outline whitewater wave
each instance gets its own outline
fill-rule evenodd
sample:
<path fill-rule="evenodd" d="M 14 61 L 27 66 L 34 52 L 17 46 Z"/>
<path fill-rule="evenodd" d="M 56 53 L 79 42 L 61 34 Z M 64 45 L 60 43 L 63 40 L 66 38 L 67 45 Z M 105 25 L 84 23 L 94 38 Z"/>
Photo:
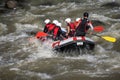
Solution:
<path fill-rule="evenodd" d="M 7 25 L 2 23 L 0 23 L 0 35 L 6 32 L 7 32 L 8 28 L 7 30 Z"/>

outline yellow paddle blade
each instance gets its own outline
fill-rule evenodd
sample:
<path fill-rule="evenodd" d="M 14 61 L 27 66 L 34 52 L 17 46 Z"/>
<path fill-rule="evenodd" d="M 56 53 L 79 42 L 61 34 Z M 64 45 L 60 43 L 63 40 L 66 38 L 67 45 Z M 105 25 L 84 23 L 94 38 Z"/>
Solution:
<path fill-rule="evenodd" d="M 115 38 L 108 36 L 100 36 L 107 41 L 112 42 L 116 42 L 116 38 Z"/>

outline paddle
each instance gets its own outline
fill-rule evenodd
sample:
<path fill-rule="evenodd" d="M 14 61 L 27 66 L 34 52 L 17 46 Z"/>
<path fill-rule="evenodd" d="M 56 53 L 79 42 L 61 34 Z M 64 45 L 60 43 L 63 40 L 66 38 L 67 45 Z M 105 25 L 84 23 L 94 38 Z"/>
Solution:
<path fill-rule="evenodd" d="M 43 32 L 39 32 L 41 31 L 37 32 L 36 36 L 34 36 L 38 38 L 39 37 L 44 37 L 48 36 L 48 34 Z M 94 29 L 94 31 L 99 32 L 103 31 L 104 30 L 103 26 L 95 26 Z"/>
<path fill-rule="evenodd" d="M 103 36 L 101 37 L 107 41 L 112 42 L 116 42 L 116 38 L 115 38 L 108 36 Z"/>
<path fill-rule="evenodd" d="M 41 31 L 37 32 L 36 36 L 35 37 L 37 38 L 44 37 L 48 36 L 48 34 L 43 32 L 39 32 Z"/>
<path fill-rule="evenodd" d="M 102 38 L 107 41 L 115 43 L 113 42 L 116 42 L 116 38 L 108 36 L 101 36 L 94 34 L 92 34 L 98 37 Z"/>
<path fill-rule="evenodd" d="M 96 26 L 92 29 L 97 32 L 102 32 L 104 29 L 104 27 L 102 26 Z"/>

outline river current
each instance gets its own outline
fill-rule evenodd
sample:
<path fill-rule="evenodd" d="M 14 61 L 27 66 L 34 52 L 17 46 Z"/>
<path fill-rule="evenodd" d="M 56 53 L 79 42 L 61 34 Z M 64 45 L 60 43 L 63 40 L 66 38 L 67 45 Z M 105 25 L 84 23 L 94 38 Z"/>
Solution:
<path fill-rule="evenodd" d="M 120 1 L 118 0 L 84 0 L 70 0 L 66 1 L 62 0 L 58 1 L 53 0 L 53 3 L 49 0 L 44 1 L 36 0 L 31 0 L 28 4 L 29 8 L 18 8 L 14 11 L 7 12 L 3 14 L 0 14 L 0 80 L 119 80 L 120 78 Z M 118 40 L 114 43 L 110 42 L 96 36 L 92 35 L 88 35 L 91 39 L 95 41 L 96 45 L 94 51 L 91 52 L 87 54 L 79 55 L 72 55 L 72 56 L 67 53 L 60 53 L 56 54 L 51 48 L 49 44 L 50 42 L 42 44 L 37 40 L 34 40 L 35 44 L 31 44 L 30 37 L 34 37 L 35 33 L 38 31 L 42 31 L 44 27 L 44 21 L 46 18 L 50 18 L 52 20 L 56 19 L 62 23 L 62 27 L 66 27 L 66 23 L 63 21 L 68 17 L 69 17 L 73 20 L 74 20 L 78 17 L 82 17 L 83 12 L 87 12 L 86 11 L 90 13 L 89 19 L 92 20 L 94 26 L 98 26 L 99 25 L 105 27 L 104 31 L 97 33 L 98 32 L 94 33 L 101 36 L 110 36 L 115 38 Z M 74 54 L 75 53 L 70 53 L 70 54 Z"/>

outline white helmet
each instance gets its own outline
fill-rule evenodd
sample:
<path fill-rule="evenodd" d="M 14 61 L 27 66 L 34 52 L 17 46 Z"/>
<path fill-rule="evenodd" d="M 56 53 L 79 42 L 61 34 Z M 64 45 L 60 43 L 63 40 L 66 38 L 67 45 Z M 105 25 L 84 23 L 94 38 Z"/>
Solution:
<path fill-rule="evenodd" d="M 46 24 L 50 23 L 50 19 L 47 19 L 43 22 Z"/>
<path fill-rule="evenodd" d="M 62 24 L 60 23 L 55 24 L 60 27 L 61 27 Z"/>
<path fill-rule="evenodd" d="M 76 18 L 76 21 L 78 21 L 82 18 Z"/>
<path fill-rule="evenodd" d="M 70 24 L 71 20 L 70 18 L 66 18 L 65 20 L 68 24 L 69 22 Z"/>
<path fill-rule="evenodd" d="M 56 20 L 53 20 L 54 25 L 55 24 L 56 24 L 60 23 Z"/>

